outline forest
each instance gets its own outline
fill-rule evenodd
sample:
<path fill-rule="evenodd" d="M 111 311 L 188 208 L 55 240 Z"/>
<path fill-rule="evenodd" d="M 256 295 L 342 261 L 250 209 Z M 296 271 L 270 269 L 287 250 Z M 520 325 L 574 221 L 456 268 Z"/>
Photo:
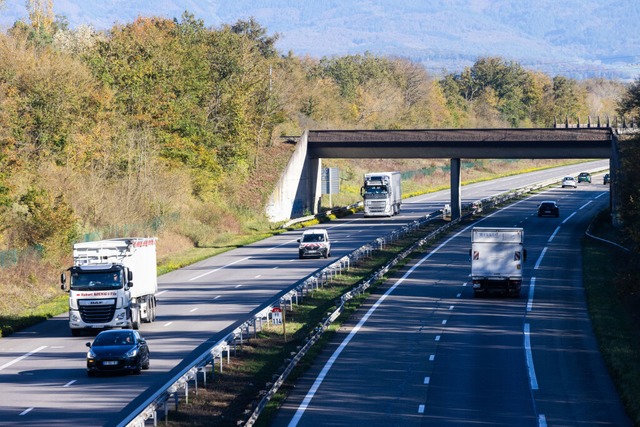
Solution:
<path fill-rule="evenodd" d="M 638 116 L 640 109 L 640 81 L 630 85 L 606 79 L 577 80 L 544 74 L 498 57 L 479 57 L 474 65 L 441 78 L 431 77 L 424 67 L 402 58 L 376 56 L 368 53 L 335 57 L 311 58 L 276 51 L 277 34 L 271 34 L 254 19 L 210 28 L 189 12 L 174 20 L 144 16 L 101 33 L 84 26 L 70 30 L 63 20 L 36 8 L 30 11 L 30 22 L 18 22 L 0 37 L 0 278 L 3 296 L 31 290 L 30 298 L 20 298 L 26 310 L 58 296 L 57 275 L 69 262 L 72 243 L 86 239 L 144 235 L 158 235 L 165 255 L 185 248 L 217 245 L 227 236 L 267 232 L 278 224 L 269 224 L 264 213 L 265 203 L 294 147 L 282 137 L 301 134 L 305 129 L 394 129 L 510 127 L 552 127 L 557 122 L 581 122 Z M 635 185 L 628 185 L 624 207 L 630 234 L 640 243 L 638 209 L 640 194 Z M 340 162 L 345 174 L 345 188 L 358 181 L 363 165 Z M 404 170 L 424 168 L 434 162 L 402 162 Z"/>

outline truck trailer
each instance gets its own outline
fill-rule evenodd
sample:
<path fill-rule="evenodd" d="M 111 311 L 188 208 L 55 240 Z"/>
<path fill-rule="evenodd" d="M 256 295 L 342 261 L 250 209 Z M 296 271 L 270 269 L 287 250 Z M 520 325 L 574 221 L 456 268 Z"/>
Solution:
<path fill-rule="evenodd" d="M 157 270 L 156 263 L 156 238 L 118 238 L 90 242 L 76 243 L 73 247 L 73 266 L 69 268 L 69 283 L 64 271 L 61 275 L 61 289 L 69 293 L 69 325 L 73 336 L 78 336 L 85 330 L 120 328 L 128 328 L 139 329 L 141 322 L 153 322 L 156 317 Z"/>
<path fill-rule="evenodd" d="M 375 173 L 368 173 L 364 175 L 364 183 L 361 189 L 361 194 L 363 198 L 364 212 L 364 217 L 377 216 L 386 216 L 390 217 L 399 214 L 402 200 L 401 181 L 401 176 L 400 172 L 377 172 Z"/>
<path fill-rule="evenodd" d="M 514 297 L 519 297 L 521 288 L 523 271 L 523 263 L 526 259 L 526 250 L 524 246 L 524 232 L 522 228 L 476 227 L 472 229 L 470 256 L 471 260 L 471 273 L 474 295 L 479 296 L 494 291 L 500 291 Z"/>

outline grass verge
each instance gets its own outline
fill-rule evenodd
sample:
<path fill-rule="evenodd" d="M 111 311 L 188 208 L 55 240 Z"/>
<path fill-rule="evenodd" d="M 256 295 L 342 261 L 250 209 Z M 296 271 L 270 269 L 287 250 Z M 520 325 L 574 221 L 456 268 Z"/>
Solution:
<path fill-rule="evenodd" d="M 637 254 L 626 252 L 618 247 L 586 237 L 583 242 L 583 281 L 587 298 L 589 313 L 600 350 L 628 414 L 635 426 L 640 426 L 640 316 L 638 315 L 640 303 L 640 260 Z M 610 224 L 608 212 L 603 212 L 595 220 L 592 226 L 592 233 L 599 237 L 619 243 L 624 243 L 625 238 L 615 229 Z"/>

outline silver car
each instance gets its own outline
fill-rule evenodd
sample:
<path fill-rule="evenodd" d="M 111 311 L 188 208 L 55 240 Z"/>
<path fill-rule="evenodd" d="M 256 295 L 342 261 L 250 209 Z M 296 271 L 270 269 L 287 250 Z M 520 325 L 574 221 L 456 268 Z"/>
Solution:
<path fill-rule="evenodd" d="M 563 178 L 562 183 L 562 188 L 569 187 L 577 188 L 577 183 L 574 177 L 570 176 L 567 176 Z"/>

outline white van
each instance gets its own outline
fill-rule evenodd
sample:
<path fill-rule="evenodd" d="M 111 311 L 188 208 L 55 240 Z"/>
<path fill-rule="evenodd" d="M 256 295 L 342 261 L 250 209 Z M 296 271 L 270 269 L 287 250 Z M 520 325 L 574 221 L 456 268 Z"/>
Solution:
<path fill-rule="evenodd" d="M 307 256 L 315 256 L 327 258 L 331 255 L 331 247 L 327 229 L 311 229 L 303 232 L 303 234 L 301 238 L 297 240 L 299 244 L 299 258 L 301 259 Z"/>

